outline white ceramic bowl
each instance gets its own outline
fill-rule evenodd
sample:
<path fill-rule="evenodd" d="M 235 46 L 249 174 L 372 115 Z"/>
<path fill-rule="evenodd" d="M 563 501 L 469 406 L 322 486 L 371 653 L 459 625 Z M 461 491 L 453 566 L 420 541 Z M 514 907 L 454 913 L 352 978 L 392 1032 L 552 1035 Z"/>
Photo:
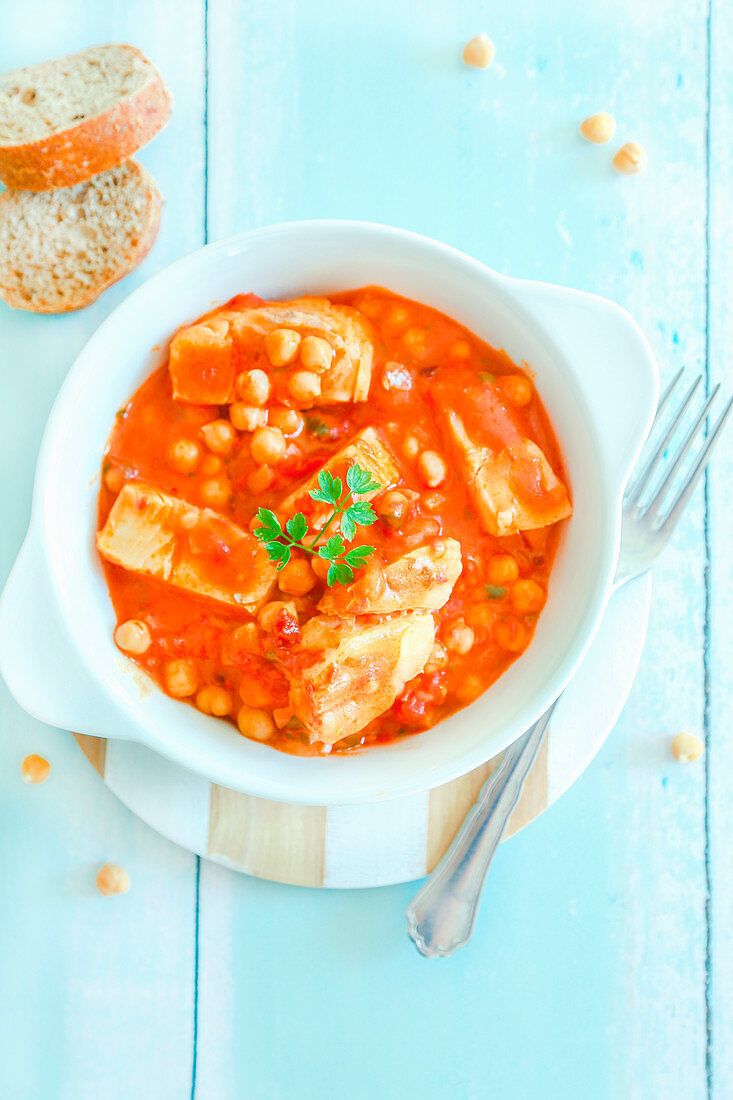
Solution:
<path fill-rule="evenodd" d="M 30 529 L 0 602 L 0 670 L 18 703 L 41 721 L 82 733 L 138 741 L 221 784 L 270 799 L 311 804 L 351 803 L 405 795 L 439 785 L 486 761 L 517 738 L 559 695 L 584 655 L 603 616 L 618 555 L 621 493 L 648 431 L 658 397 L 658 374 L 651 350 L 631 316 L 609 301 L 580 292 L 502 277 L 470 257 L 440 243 L 395 228 L 346 221 L 311 221 L 267 227 L 207 246 L 157 274 L 118 307 L 91 338 L 73 366 L 52 410 L 39 456 Z M 116 412 L 163 357 L 172 331 L 241 291 L 282 299 L 306 293 L 326 293 L 375 283 L 441 310 L 520 363 L 529 365 L 563 451 L 575 512 L 564 531 L 550 583 L 548 600 L 530 647 L 481 699 L 431 730 L 360 754 L 311 759 L 290 756 L 239 736 L 234 728 L 165 696 L 113 644 L 114 615 L 94 542 L 101 455 Z"/>

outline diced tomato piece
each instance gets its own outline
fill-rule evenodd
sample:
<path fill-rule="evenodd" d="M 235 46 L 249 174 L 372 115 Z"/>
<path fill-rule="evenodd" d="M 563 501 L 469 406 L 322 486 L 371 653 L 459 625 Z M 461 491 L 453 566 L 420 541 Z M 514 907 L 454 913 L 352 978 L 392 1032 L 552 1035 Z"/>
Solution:
<path fill-rule="evenodd" d="M 301 633 L 298 620 L 283 607 L 276 616 L 272 632 L 280 645 L 286 646 L 290 646 L 300 640 Z"/>

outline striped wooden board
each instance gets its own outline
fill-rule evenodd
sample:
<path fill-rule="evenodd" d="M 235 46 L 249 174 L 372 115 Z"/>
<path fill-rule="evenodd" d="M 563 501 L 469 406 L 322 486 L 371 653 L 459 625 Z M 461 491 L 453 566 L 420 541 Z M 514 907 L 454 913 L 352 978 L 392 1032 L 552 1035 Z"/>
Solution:
<path fill-rule="evenodd" d="M 404 798 L 357 806 L 304 806 L 270 801 L 219 786 L 172 763 L 138 744 L 74 735 L 86 756 L 119 799 L 160 833 L 201 856 L 255 876 L 297 885 L 341 888 L 385 885 L 423 877 L 437 864 L 499 757 L 441 787 Z M 633 682 L 641 655 L 647 625 L 651 582 L 643 578 L 615 594 L 597 638 L 555 712 L 549 734 L 510 823 L 509 836 L 537 817 L 580 775 L 599 750 L 616 721 Z"/>

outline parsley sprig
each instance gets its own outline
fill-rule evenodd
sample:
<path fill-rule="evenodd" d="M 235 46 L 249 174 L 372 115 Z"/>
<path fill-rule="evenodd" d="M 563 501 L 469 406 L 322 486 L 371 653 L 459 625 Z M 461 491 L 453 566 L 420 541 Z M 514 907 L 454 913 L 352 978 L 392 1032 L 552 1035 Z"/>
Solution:
<path fill-rule="evenodd" d="M 300 511 L 287 521 L 284 531 L 278 518 L 270 509 L 259 508 L 257 518 L 263 526 L 255 529 L 254 534 L 264 544 L 270 560 L 277 562 L 278 572 L 290 561 L 292 548 L 316 555 L 330 563 L 326 579 L 329 587 L 337 583 L 348 584 L 354 580 L 354 570 L 361 568 L 375 551 L 374 546 L 360 545 L 347 550 L 346 543 L 353 540 L 358 526 L 370 526 L 377 518 L 369 501 L 356 501 L 352 497 L 377 490 L 382 486 L 373 479 L 371 473 L 355 464 L 349 467 L 346 474 L 347 491 L 345 495 L 341 479 L 333 477 L 329 471 L 323 469 L 318 476 L 318 489 L 309 491 L 312 499 L 333 506 L 330 515 L 311 541 L 304 542 L 309 530 L 305 516 Z M 329 536 L 325 542 L 321 541 L 327 531 L 339 516 L 341 534 Z"/>

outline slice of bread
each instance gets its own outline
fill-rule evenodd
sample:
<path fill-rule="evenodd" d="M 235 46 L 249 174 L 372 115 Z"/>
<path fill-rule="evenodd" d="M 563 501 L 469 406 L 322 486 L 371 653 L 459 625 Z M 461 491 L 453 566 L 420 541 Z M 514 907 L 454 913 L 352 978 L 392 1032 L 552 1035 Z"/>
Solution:
<path fill-rule="evenodd" d="M 45 313 L 56 313 L 79 309 L 93 302 L 104 289 L 130 272 L 146 256 L 158 232 L 162 200 L 154 179 L 141 165 L 131 160 L 73 187 L 46 193 L 10 189 L 0 194 L 0 294 L 12 307 Z"/>
<path fill-rule="evenodd" d="M 0 179 L 9 187 L 38 191 L 71 186 L 119 164 L 152 139 L 170 119 L 173 98 L 154 65 L 137 49 L 127 45 L 106 45 L 0 76 Z"/>

